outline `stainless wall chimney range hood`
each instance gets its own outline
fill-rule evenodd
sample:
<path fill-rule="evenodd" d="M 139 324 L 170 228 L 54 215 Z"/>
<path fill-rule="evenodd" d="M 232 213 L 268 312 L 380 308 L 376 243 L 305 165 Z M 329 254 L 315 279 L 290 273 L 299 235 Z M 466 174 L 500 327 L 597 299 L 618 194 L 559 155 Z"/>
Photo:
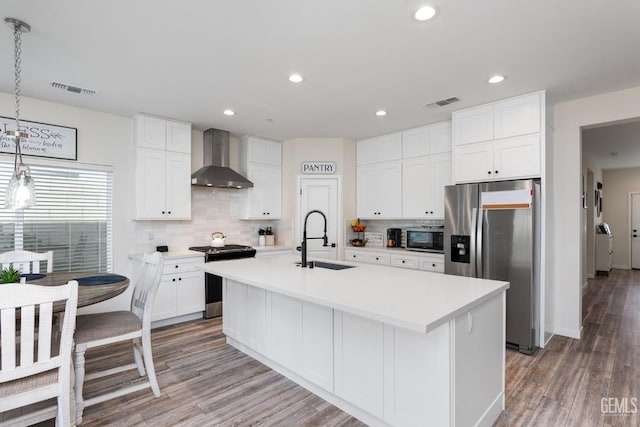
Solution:
<path fill-rule="evenodd" d="M 254 187 L 253 183 L 229 167 L 229 142 L 230 136 L 228 131 L 213 129 L 204 130 L 204 145 L 203 150 L 204 156 L 204 166 L 194 173 L 191 177 L 192 185 L 225 188 L 233 188 L 240 189 Z"/>

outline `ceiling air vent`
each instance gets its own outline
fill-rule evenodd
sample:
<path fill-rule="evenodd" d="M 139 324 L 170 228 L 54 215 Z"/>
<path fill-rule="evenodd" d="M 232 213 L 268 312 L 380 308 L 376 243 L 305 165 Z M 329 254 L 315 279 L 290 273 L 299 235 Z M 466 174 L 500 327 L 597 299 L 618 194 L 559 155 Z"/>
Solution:
<path fill-rule="evenodd" d="M 75 93 L 87 95 L 92 95 L 96 93 L 96 91 L 88 89 L 72 86 L 56 82 L 51 82 L 51 86 L 58 89 Z"/>
<path fill-rule="evenodd" d="M 425 107 L 443 107 L 452 103 L 460 101 L 459 100 L 459 98 L 455 97 L 452 97 L 444 99 L 435 101 L 424 104 Z"/>

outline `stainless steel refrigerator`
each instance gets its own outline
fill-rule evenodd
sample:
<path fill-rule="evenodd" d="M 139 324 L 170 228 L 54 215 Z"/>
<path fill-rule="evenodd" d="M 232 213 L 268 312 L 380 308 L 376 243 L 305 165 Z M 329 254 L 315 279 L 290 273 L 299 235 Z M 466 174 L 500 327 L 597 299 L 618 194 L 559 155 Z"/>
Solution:
<path fill-rule="evenodd" d="M 506 331 L 507 345 L 527 354 L 532 354 L 539 345 L 539 326 L 538 309 L 539 305 L 540 243 L 540 181 L 536 179 L 447 186 L 445 190 L 445 225 L 444 242 L 446 274 L 501 280 L 511 282 L 506 294 Z"/>

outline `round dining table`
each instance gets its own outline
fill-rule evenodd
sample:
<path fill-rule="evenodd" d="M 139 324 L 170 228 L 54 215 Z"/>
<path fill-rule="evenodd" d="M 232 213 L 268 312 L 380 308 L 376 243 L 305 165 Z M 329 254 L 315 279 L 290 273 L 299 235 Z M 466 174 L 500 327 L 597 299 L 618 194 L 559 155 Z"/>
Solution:
<path fill-rule="evenodd" d="M 71 280 L 86 279 L 90 279 L 90 284 L 83 285 L 80 280 L 78 288 L 78 307 L 83 307 L 113 298 L 123 293 L 129 285 L 129 279 L 124 276 L 109 273 L 95 272 L 53 272 L 49 273 L 45 273 L 43 278 L 26 279 L 28 284 L 51 286 L 56 286 L 65 284 Z M 64 302 L 54 304 L 54 312 L 64 311 Z"/>

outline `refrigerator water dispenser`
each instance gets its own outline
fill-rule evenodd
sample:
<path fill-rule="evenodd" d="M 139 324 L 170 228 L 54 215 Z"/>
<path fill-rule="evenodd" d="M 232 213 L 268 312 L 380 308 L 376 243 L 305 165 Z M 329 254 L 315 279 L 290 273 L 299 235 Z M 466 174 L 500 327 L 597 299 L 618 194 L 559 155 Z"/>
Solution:
<path fill-rule="evenodd" d="M 451 261 L 461 263 L 470 263 L 470 236 L 466 235 L 451 235 Z"/>

